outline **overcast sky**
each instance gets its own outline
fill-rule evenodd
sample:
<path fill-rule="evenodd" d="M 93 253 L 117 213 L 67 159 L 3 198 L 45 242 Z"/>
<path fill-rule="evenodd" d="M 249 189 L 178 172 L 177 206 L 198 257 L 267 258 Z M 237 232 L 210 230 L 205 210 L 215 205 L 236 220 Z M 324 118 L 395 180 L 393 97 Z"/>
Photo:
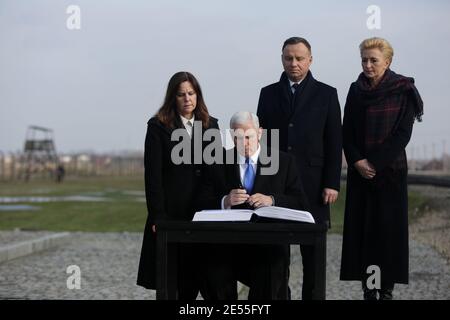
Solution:
<path fill-rule="evenodd" d="M 424 122 L 416 123 L 409 150 L 415 146 L 415 156 L 423 156 L 424 144 L 430 156 L 434 142 L 436 154 L 443 151 L 443 141 L 447 141 L 447 153 L 450 149 L 450 9 L 450 1 L 298 1 L 245 1 L 241 0 L 211 1 L 202 0 L 176 1 L 74 0 L 70 1 L 40 0 L 0 0 L 0 151 L 6 152 L 22 150 L 28 124 L 42 126 L 54 129 L 57 151 L 62 152 L 89 150 L 100 152 L 143 149 L 147 121 L 161 105 L 169 78 L 177 71 L 190 71 L 199 79 L 210 113 L 219 119 L 221 128 L 227 128 L 230 115 L 239 110 L 255 111 L 261 87 L 277 81 L 282 71 L 280 56 L 282 41 L 291 36 L 306 37 L 312 45 L 314 61 L 311 70 L 315 78 L 337 88 L 342 110 L 350 83 L 356 79 L 361 70 L 358 46 L 363 39 L 374 36 L 384 37 L 390 41 L 395 51 L 392 69 L 398 73 L 414 77 L 425 104 Z M 69 5 L 78 5 L 81 11 L 81 30 L 68 30 L 66 23 L 70 15 L 65 12 Z M 381 30 L 369 30 L 366 23 L 370 15 L 365 12 L 369 5 L 377 5 L 381 10 Z"/>

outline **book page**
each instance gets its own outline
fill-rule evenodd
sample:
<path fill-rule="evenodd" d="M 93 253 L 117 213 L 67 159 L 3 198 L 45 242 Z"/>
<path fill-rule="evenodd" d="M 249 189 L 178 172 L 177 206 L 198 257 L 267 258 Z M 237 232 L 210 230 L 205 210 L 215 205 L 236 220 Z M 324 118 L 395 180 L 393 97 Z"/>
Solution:
<path fill-rule="evenodd" d="M 273 218 L 278 219 L 291 220 L 304 222 L 315 223 L 315 221 L 311 214 L 307 211 L 297 210 L 281 207 L 271 206 L 266 207 L 262 207 L 255 210 L 256 214 L 262 217 Z"/>
<path fill-rule="evenodd" d="M 251 217 L 254 213 L 252 210 L 238 209 L 227 209 L 223 210 L 205 210 L 198 212 L 196 212 L 192 221 L 250 221 Z"/>

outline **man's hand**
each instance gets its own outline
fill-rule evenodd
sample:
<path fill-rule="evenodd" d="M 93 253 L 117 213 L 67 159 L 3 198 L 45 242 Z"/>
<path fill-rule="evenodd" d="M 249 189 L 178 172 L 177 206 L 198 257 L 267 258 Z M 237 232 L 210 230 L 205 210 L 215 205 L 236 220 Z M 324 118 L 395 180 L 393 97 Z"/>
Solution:
<path fill-rule="evenodd" d="M 225 208 L 229 208 L 232 206 L 238 205 L 244 203 L 249 199 L 249 195 L 247 193 L 245 189 L 232 189 L 229 194 L 225 197 L 224 202 L 224 206 Z"/>
<path fill-rule="evenodd" d="M 151 230 L 152 228 L 153 233 L 156 233 L 156 225 L 152 225 Z"/>
<path fill-rule="evenodd" d="M 259 193 L 256 193 L 249 197 L 247 201 L 250 205 L 256 208 L 273 205 L 273 200 L 271 196 L 267 196 Z"/>
<path fill-rule="evenodd" d="M 335 202 L 337 200 L 339 192 L 336 190 L 329 188 L 324 188 L 322 194 L 323 202 L 326 206 L 326 204 L 331 204 Z"/>
<path fill-rule="evenodd" d="M 372 179 L 375 177 L 376 173 L 376 171 L 373 165 L 366 159 L 362 159 L 354 163 L 354 167 L 356 168 L 360 175 L 366 179 Z"/>

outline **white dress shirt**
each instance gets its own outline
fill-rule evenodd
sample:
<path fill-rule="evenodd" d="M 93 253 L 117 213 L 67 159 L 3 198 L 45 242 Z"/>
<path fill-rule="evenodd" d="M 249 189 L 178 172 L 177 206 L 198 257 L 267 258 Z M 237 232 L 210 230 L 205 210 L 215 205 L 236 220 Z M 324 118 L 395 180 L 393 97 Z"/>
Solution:
<path fill-rule="evenodd" d="M 241 184 L 243 187 L 244 183 L 244 178 L 245 172 L 247 168 L 246 161 L 246 157 L 238 153 L 238 161 L 240 173 L 240 178 Z M 255 178 L 256 178 L 257 166 L 257 164 L 259 156 L 261 149 L 259 144 L 257 150 L 249 159 L 249 163 L 253 168 L 255 174 Z M 226 194 L 222 199 L 221 204 L 221 208 L 223 209 L 230 209 L 229 207 L 225 208 L 224 199 L 225 201 Z"/>
<path fill-rule="evenodd" d="M 295 91 L 293 87 L 291 87 L 295 84 L 301 85 L 299 84 L 305 79 L 303 79 L 298 82 L 290 81 L 292 80 L 288 79 L 289 80 L 290 88 L 292 93 L 295 93 Z"/>
<path fill-rule="evenodd" d="M 238 154 L 238 160 L 240 172 L 240 176 L 242 187 L 244 184 L 244 178 L 245 172 L 247 168 L 246 162 L 246 158 L 240 154 Z M 256 177 L 257 167 L 257 162 L 259 157 L 260 151 L 260 147 L 258 144 L 258 148 L 257 150 L 249 159 L 249 163 L 253 168 Z"/>
<path fill-rule="evenodd" d="M 180 115 L 181 120 L 188 133 L 191 138 L 192 135 L 193 127 L 195 119 L 195 115 L 193 115 L 191 119 L 188 119 Z"/>

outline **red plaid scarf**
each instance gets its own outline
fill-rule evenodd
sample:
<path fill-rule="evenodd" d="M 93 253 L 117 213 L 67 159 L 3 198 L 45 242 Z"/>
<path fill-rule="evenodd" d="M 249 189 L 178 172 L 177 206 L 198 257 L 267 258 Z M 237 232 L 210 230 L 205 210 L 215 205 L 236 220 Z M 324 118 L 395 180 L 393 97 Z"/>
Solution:
<path fill-rule="evenodd" d="M 361 106 L 366 109 L 365 129 L 366 127 L 365 138 L 366 151 L 370 151 L 374 146 L 380 144 L 396 130 L 405 112 L 407 107 L 414 107 L 415 113 L 415 118 L 420 122 L 423 114 L 423 103 L 419 93 L 414 85 L 414 79 L 397 74 L 389 69 L 387 69 L 380 82 L 375 88 L 371 88 L 369 80 L 362 72 L 356 82 L 356 90 Z"/>

